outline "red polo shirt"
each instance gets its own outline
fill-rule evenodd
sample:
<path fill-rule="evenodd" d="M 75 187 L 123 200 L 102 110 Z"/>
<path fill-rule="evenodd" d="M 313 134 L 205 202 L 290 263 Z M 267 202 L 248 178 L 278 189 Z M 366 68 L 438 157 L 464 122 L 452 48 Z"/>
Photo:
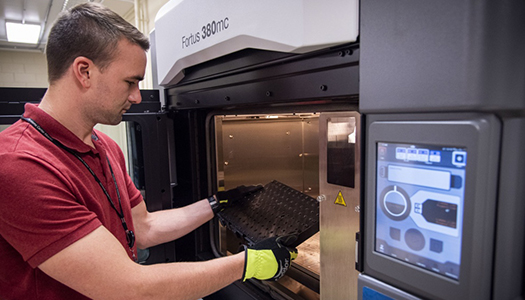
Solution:
<path fill-rule="evenodd" d="M 105 226 L 121 243 L 131 257 L 122 223 L 97 182 L 81 162 L 71 154 L 53 144 L 27 122 L 19 120 L 0 134 L 0 299 L 86 299 L 79 294 L 51 278 L 37 268 L 43 262 L 100 226 Z M 129 228 L 133 230 L 131 208 L 140 203 L 143 199 L 126 172 L 123 154 L 117 144 L 104 134 L 95 130 L 93 137 L 95 148 L 90 147 L 50 116 L 33 104 L 26 104 L 24 116 L 33 119 L 52 137 L 79 154 L 102 182 L 117 207 L 118 201 L 116 190 L 106 158 L 110 161 L 120 193 L 124 214 Z"/>

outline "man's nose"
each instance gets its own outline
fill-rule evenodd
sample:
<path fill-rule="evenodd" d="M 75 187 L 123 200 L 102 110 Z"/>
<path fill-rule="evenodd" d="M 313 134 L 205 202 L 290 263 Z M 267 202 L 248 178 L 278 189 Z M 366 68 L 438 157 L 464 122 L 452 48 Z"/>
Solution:
<path fill-rule="evenodd" d="M 130 94 L 128 98 L 129 101 L 133 104 L 139 104 L 142 100 L 141 94 L 138 85 L 137 85 Z"/>

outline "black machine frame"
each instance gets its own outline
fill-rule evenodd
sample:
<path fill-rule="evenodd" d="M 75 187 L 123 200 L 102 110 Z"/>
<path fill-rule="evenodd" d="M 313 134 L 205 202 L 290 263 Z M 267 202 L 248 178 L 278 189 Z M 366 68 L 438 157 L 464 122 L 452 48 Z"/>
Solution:
<path fill-rule="evenodd" d="M 247 49 L 186 69 L 184 79 L 176 85 L 165 88 L 166 106 L 175 123 L 176 162 L 185 164 L 177 166 L 178 185 L 183 188 L 175 190 L 174 199 L 185 199 L 189 190 L 193 196 L 193 202 L 201 199 L 217 191 L 214 126 L 213 119 L 216 115 L 262 113 L 291 113 L 333 111 L 357 111 L 358 104 L 359 45 L 356 43 L 323 50 L 304 55 L 290 54 Z M 251 289 L 275 299 L 303 299 L 276 283 L 252 280 L 247 284 L 238 282 L 206 298 L 209 299 L 225 299 L 256 299 Z M 218 240 L 217 221 L 198 229 L 193 233 L 177 241 L 186 244 L 195 243 L 195 249 L 193 253 L 186 248 L 187 259 L 209 259 L 220 255 L 217 250 Z M 309 288 L 319 293 L 319 275 L 309 272 L 300 266 L 293 266 L 288 274 Z"/>

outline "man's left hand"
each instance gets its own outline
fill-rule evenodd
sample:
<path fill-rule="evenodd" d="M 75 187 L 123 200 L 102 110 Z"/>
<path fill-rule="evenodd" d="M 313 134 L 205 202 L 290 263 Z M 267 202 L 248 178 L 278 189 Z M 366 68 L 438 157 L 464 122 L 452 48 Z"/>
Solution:
<path fill-rule="evenodd" d="M 251 194 L 253 194 L 262 189 L 263 189 L 263 185 L 252 185 L 248 186 L 242 185 L 232 189 L 225 191 L 220 191 L 215 195 L 208 198 L 213 211 L 215 214 L 233 205 L 237 201 Z"/>

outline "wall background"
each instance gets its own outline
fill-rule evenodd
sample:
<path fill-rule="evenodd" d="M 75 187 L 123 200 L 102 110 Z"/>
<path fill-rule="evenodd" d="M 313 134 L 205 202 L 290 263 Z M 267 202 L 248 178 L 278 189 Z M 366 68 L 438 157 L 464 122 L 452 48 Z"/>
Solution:
<path fill-rule="evenodd" d="M 32 87 L 45 88 L 48 86 L 47 77 L 47 65 L 44 53 L 38 52 L 6 50 L 0 50 L 0 87 Z M 154 27 L 154 23 L 155 17 L 158 11 L 168 0 L 141 0 L 141 7 L 143 15 L 139 16 L 141 22 L 135 23 L 135 12 L 133 8 L 121 16 L 148 36 L 150 32 Z M 140 86 L 144 89 L 152 89 L 150 56 L 148 52 L 148 64 L 145 79 Z"/>
<path fill-rule="evenodd" d="M 0 50 L 0 87 L 47 87 L 47 68 L 45 54 L 40 52 L 23 52 L 7 50 Z"/>

